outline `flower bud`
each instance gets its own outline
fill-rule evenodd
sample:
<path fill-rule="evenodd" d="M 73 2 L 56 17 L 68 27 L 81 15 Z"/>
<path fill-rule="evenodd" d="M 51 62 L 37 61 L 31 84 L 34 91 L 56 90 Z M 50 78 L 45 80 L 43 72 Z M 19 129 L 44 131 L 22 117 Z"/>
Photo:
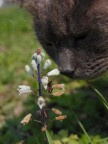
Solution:
<path fill-rule="evenodd" d="M 48 75 L 46 76 L 55 76 L 60 74 L 60 71 L 58 69 L 54 69 L 46 74 Z"/>
<path fill-rule="evenodd" d="M 31 69 L 27 64 L 25 67 L 25 69 L 29 74 L 33 76 L 34 75 Z"/>
<path fill-rule="evenodd" d="M 42 51 L 41 55 L 44 60 L 45 55 L 44 51 L 43 53 Z"/>
<path fill-rule="evenodd" d="M 39 55 L 40 55 L 42 51 L 41 52 L 41 48 L 38 48 L 36 52 L 38 56 Z"/>
<path fill-rule="evenodd" d="M 65 90 L 65 84 L 54 84 L 53 86 L 52 84 L 52 88 L 56 89 L 60 89 Z"/>
<path fill-rule="evenodd" d="M 55 114 L 60 115 L 62 115 L 62 112 L 59 110 L 55 108 L 52 108 L 52 110 Z"/>
<path fill-rule="evenodd" d="M 31 63 L 33 68 L 36 72 L 37 68 L 37 65 L 35 60 L 32 60 L 32 61 Z"/>
<path fill-rule="evenodd" d="M 42 127 L 41 131 L 43 132 L 47 131 L 47 125 L 46 124 Z"/>
<path fill-rule="evenodd" d="M 40 64 L 41 64 L 42 58 L 42 56 L 41 55 L 37 55 L 37 63 Z"/>
<path fill-rule="evenodd" d="M 51 60 L 49 59 L 48 58 L 45 62 L 44 67 L 44 69 L 47 69 L 51 64 Z"/>
<path fill-rule="evenodd" d="M 41 109 L 46 105 L 45 100 L 41 95 L 38 99 L 38 102 L 37 103 L 40 109 Z"/>
<path fill-rule="evenodd" d="M 58 97 L 64 94 L 64 91 L 60 91 L 52 93 L 53 96 L 58 96 Z"/>
<path fill-rule="evenodd" d="M 59 116 L 55 118 L 56 119 L 54 120 L 61 121 L 67 118 L 67 116 L 65 115 L 61 115 L 63 116 Z"/>
<path fill-rule="evenodd" d="M 24 124 L 24 125 L 29 123 L 30 120 L 32 115 L 30 114 L 28 114 L 28 115 L 24 117 L 24 118 L 20 123 Z"/>
<path fill-rule="evenodd" d="M 40 64 L 45 56 L 45 55 L 41 50 L 39 47 L 35 53 L 34 53 L 32 57 L 33 59 L 33 61 L 34 59 L 36 63 L 39 64 Z"/>
<path fill-rule="evenodd" d="M 43 76 L 43 78 L 41 80 L 42 84 L 46 91 L 48 82 L 48 77 L 47 76 Z"/>
<path fill-rule="evenodd" d="M 32 57 L 35 61 L 37 58 L 37 53 L 34 53 Z"/>

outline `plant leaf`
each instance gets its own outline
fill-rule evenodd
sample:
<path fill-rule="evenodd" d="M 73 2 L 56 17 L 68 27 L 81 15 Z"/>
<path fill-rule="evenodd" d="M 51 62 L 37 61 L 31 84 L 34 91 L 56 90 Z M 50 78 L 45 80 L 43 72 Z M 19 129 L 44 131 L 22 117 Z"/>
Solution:
<path fill-rule="evenodd" d="M 52 138 L 51 137 L 48 131 L 46 131 L 46 134 L 47 140 L 49 144 L 53 144 Z"/>

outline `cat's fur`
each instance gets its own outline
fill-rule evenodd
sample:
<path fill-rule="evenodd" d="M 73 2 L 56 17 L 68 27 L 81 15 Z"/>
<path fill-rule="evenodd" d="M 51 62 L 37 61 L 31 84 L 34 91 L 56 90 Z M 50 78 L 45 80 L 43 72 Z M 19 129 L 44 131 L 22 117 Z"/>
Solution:
<path fill-rule="evenodd" d="M 40 42 L 48 53 L 58 64 L 61 73 L 70 77 L 80 79 L 85 79 L 94 78 L 100 75 L 108 70 L 108 0 L 14 0 L 19 2 L 20 4 L 28 9 L 32 14 L 34 18 L 34 27 L 38 38 Z"/>

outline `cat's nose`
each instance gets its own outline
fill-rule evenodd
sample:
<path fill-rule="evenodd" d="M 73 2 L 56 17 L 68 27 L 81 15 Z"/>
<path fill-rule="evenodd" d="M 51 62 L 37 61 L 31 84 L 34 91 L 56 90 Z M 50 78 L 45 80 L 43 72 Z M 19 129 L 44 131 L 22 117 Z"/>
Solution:
<path fill-rule="evenodd" d="M 67 75 L 71 76 L 70 75 L 72 76 L 75 70 L 75 68 L 69 68 L 71 67 L 66 68 L 65 66 L 65 68 L 59 67 L 60 73 L 63 75 L 69 76 Z"/>

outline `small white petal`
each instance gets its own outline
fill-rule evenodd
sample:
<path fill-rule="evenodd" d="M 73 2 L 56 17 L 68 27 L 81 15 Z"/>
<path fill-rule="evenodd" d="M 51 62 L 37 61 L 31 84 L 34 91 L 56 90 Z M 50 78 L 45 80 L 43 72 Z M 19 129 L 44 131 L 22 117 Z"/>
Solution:
<path fill-rule="evenodd" d="M 51 60 L 49 59 L 48 58 L 45 62 L 44 67 L 44 69 L 47 69 L 51 64 Z"/>
<path fill-rule="evenodd" d="M 25 67 L 25 69 L 29 74 L 33 76 L 34 75 L 31 69 L 27 64 Z"/>
<path fill-rule="evenodd" d="M 46 84 L 45 86 L 44 84 L 44 88 L 46 91 L 48 86 Z"/>
<path fill-rule="evenodd" d="M 37 103 L 40 109 L 41 109 L 46 105 L 45 100 L 42 96 L 38 98 L 38 102 Z"/>
<path fill-rule="evenodd" d="M 42 84 L 46 91 L 48 82 L 48 77 L 46 76 L 44 76 L 41 80 Z"/>
<path fill-rule="evenodd" d="M 60 71 L 58 69 L 54 69 L 48 73 L 47 72 L 47 76 L 55 76 L 60 74 Z"/>
<path fill-rule="evenodd" d="M 32 58 L 36 60 L 37 58 L 37 53 L 34 53 L 32 57 Z"/>
<path fill-rule="evenodd" d="M 23 85 L 19 85 L 17 90 L 22 90 L 20 89 L 26 90 L 30 90 L 31 89 L 30 86 Z"/>
<path fill-rule="evenodd" d="M 40 64 L 42 60 L 42 56 L 41 55 L 37 55 L 37 63 Z"/>
<path fill-rule="evenodd" d="M 33 68 L 36 72 L 37 68 L 37 65 L 35 60 L 32 60 L 32 61 L 31 63 Z"/>
<path fill-rule="evenodd" d="M 22 85 L 18 86 L 18 89 L 17 90 L 19 91 L 19 95 L 27 93 L 31 93 L 32 91 L 30 87 L 31 86 Z"/>
<path fill-rule="evenodd" d="M 19 91 L 19 95 L 30 93 L 31 93 L 31 90 L 27 90 L 23 91 Z"/>
<path fill-rule="evenodd" d="M 44 51 L 43 53 L 42 51 L 41 55 L 44 60 L 45 55 Z"/>

